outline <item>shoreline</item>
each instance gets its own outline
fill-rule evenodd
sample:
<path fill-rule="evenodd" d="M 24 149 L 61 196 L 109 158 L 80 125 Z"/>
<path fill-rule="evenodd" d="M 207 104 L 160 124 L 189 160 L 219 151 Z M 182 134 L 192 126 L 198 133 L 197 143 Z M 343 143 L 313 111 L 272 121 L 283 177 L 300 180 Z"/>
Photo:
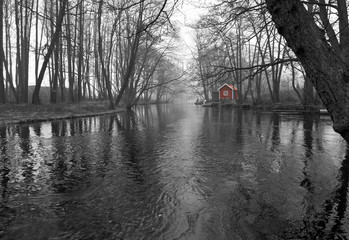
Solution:
<path fill-rule="evenodd" d="M 107 102 L 100 102 L 96 101 L 94 102 L 90 102 L 84 102 L 73 104 L 68 103 L 50 104 L 43 105 L 23 104 L 8 104 L 0 105 L 0 126 L 4 126 L 29 123 L 50 121 L 88 117 L 98 116 L 110 114 L 119 113 L 127 110 L 122 108 L 117 108 L 111 111 Z"/>
<path fill-rule="evenodd" d="M 118 109 L 120 110 L 112 110 L 104 112 L 87 113 L 81 114 L 75 114 L 59 116 L 55 116 L 38 118 L 31 118 L 8 122 L 1 122 L 0 125 L 6 124 L 4 125 L 17 124 L 21 124 L 38 122 L 51 121 L 68 119 L 72 119 L 79 118 L 88 117 L 99 116 L 116 113 L 122 112 L 126 110 L 124 110 Z"/>

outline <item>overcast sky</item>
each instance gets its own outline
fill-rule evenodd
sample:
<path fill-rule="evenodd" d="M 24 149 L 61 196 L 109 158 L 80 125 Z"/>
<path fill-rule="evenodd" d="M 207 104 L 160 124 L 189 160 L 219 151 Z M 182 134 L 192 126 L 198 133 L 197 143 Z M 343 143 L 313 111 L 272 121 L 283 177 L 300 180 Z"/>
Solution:
<path fill-rule="evenodd" d="M 174 16 L 173 20 L 180 26 L 180 35 L 182 40 L 181 49 L 184 55 L 182 56 L 189 60 L 192 56 L 191 51 L 193 51 L 195 47 L 194 44 L 194 30 L 189 26 L 193 24 L 200 19 L 200 15 L 204 14 L 208 11 L 207 6 L 212 3 L 217 1 L 213 0 L 183 0 L 182 4 L 179 6 L 178 11 Z"/>

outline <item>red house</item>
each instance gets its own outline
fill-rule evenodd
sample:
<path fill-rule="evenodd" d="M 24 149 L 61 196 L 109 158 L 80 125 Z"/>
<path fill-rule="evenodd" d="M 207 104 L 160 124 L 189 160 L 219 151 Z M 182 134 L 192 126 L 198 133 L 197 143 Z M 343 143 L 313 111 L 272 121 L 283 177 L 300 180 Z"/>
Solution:
<path fill-rule="evenodd" d="M 233 85 L 225 84 L 223 85 L 218 89 L 219 93 L 219 97 L 220 101 L 222 99 L 237 100 L 238 98 L 238 93 L 237 88 L 233 87 Z"/>

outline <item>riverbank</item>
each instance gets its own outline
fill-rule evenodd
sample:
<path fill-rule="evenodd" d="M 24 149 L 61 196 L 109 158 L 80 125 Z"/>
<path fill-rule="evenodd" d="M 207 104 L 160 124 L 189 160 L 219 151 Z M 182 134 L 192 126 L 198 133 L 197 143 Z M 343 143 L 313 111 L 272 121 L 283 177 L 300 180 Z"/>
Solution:
<path fill-rule="evenodd" d="M 37 105 L 29 104 L 4 104 L 0 105 L 0 125 L 16 124 L 21 123 L 27 123 L 41 121 L 50 121 L 54 120 L 75 118 L 101 115 L 125 111 L 125 110 L 121 108 L 117 108 L 114 110 L 110 110 L 108 102 L 104 101 L 90 101 L 86 102 L 72 104 L 66 103 Z"/>

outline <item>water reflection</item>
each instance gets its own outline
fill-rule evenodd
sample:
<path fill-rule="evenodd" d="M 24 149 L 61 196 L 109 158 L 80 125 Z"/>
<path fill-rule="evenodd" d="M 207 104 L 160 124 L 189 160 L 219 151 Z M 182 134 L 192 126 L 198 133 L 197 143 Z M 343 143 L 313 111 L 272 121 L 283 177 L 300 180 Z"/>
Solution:
<path fill-rule="evenodd" d="M 348 239 L 348 194 L 349 172 L 349 149 L 348 147 L 346 156 L 342 163 L 339 174 L 338 179 L 338 186 L 336 190 L 332 193 L 330 198 L 326 200 L 323 206 L 323 211 L 318 218 L 316 223 L 319 230 L 317 232 L 317 237 L 324 239 Z"/>
<path fill-rule="evenodd" d="M 332 228 L 330 237 L 334 239 L 337 237 L 338 239 L 340 235 L 343 240 L 348 233 L 348 210 L 347 212 L 348 206 L 348 196 L 349 174 L 349 150 L 348 148 L 346 157 L 342 163 L 342 167 L 340 169 L 340 176 L 339 178 L 340 186 L 337 190 L 335 194 L 335 200 L 334 198 L 335 205 L 337 205 L 336 209 L 337 211 L 337 215 L 335 218 L 335 223 Z M 346 218 L 346 223 L 345 221 Z"/>
<path fill-rule="evenodd" d="M 0 168 L 1 174 L 0 237 L 4 239 L 62 239 L 313 239 L 347 239 L 349 234 L 348 208 L 349 154 L 346 145 L 330 126 L 330 119 L 317 116 L 281 116 L 259 111 L 248 111 L 240 109 L 205 108 L 193 106 L 161 105 L 148 107 L 138 107 L 135 111 L 114 115 L 4 127 L 0 127 Z"/>
<path fill-rule="evenodd" d="M 2 158 L 1 165 L 1 184 L 2 188 L 1 195 L 1 206 L 7 201 L 8 189 L 8 184 L 10 179 L 8 175 L 9 175 L 10 171 L 9 166 L 9 160 L 6 153 L 7 149 L 6 150 L 7 136 L 6 127 L 0 127 L 0 131 L 1 151 L 1 156 L 5 156 Z"/>

